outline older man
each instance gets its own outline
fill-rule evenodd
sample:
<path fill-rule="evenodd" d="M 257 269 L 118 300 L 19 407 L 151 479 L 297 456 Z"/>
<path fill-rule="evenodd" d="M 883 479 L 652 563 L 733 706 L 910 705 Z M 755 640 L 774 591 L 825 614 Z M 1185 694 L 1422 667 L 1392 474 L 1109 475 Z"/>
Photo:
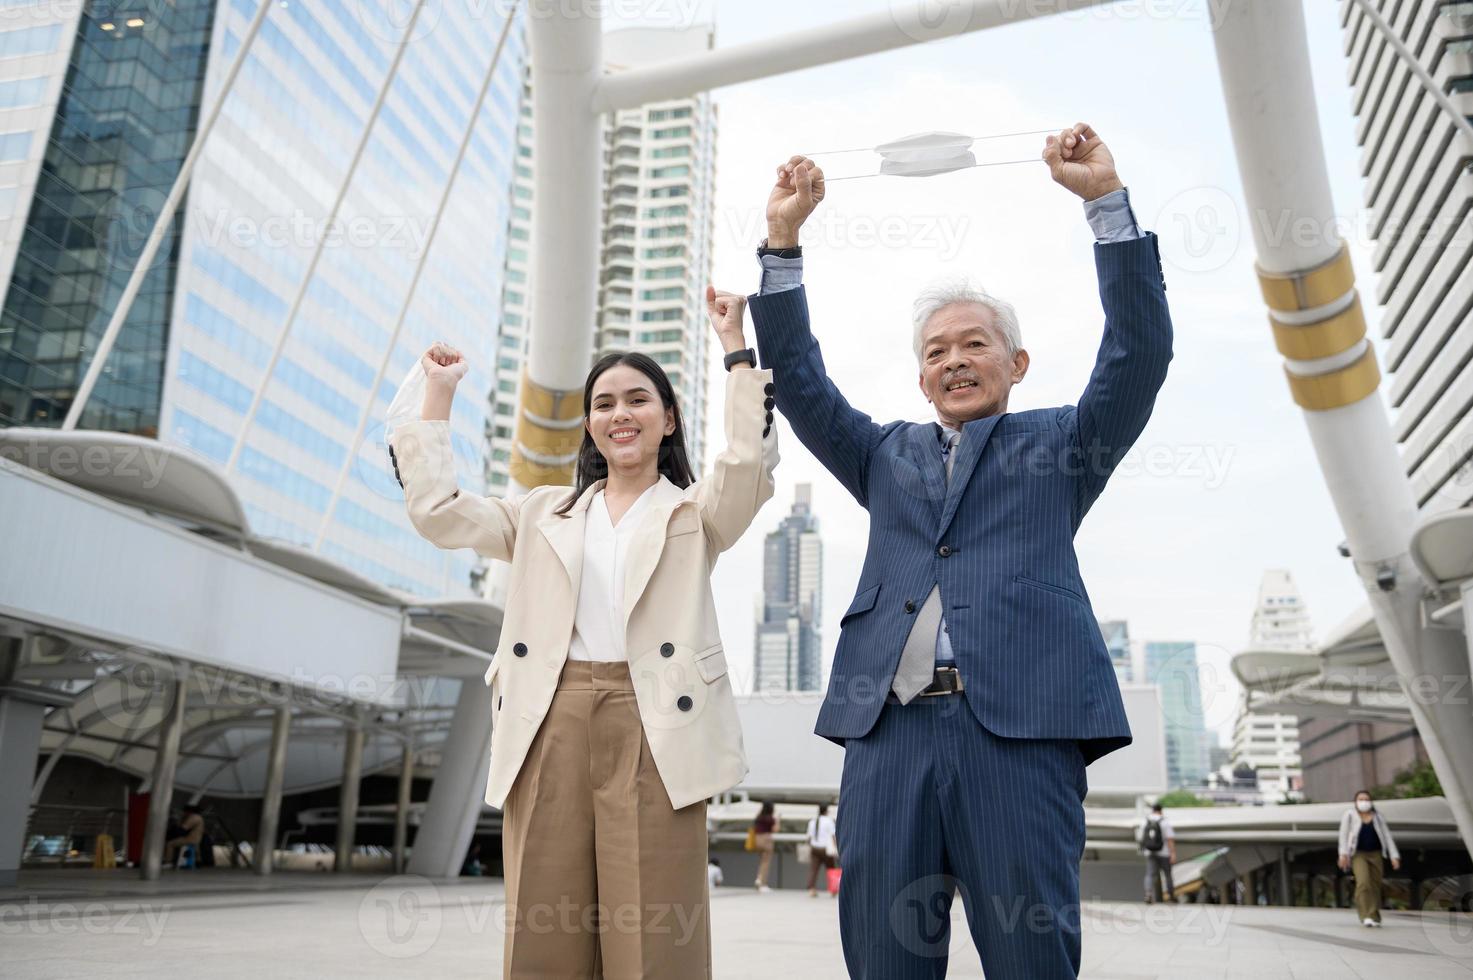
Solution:
<path fill-rule="evenodd" d="M 855 597 L 846 613 L 816 732 L 846 746 L 838 824 L 842 945 L 851 976 L 893 979 L 945 976 L 952 896 L 959 890 L 988 980 L 1042 980 L 1077 976 L 1080 960 L 1078 867 L 1084 844 L 1085 765 L 1131 740 L 1115 676 L 1078 569 L 1072 540 L 1083 518 L 1148 420 L 1171 357 L 1172 331 L 1155 235 L 1140 232 L 1109 151 L 1090 126 L 1082 123 L 1047 139 L 1042 155 L 1054 180 L 1080 197 L 1097 238 L 1095 253 L 1105 325 L 1096 365 L 1078 405 L 1009 414 L 1008 396 L 1030 368 L 1012 306 L 980 290 L 950 286 L 929 291 L 915 304 L 914 339 L 921 391 L 934 408 L 937 422 L 877 424 L 847 401 L 828 377 L 810 326 L 801 273 L 800 227 L 825 195 L 823 172 L 804 156 L 783 163 L 767 206 L 769 236 L 761 248 L 762 287 L 750 300 L 763 365 L 775 371 L 775 400 L 801 441 L 871 514 L 869 547 Z"/>

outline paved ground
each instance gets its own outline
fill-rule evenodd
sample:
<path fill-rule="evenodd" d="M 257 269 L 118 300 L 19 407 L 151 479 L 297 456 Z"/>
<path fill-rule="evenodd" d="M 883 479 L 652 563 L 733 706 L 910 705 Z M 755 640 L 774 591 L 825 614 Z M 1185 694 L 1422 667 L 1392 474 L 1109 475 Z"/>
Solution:
<path fill-rule="evenodd" d="M 172 873 L 155 885 L 144 885 L 127 872 L 73 871 L 25 875 L 20 889 L 0 893 L 0 974 L 7 978 L 110 977 L 189 978 L 310 978 L 499 977 L 502 884 L 496 879 L 433 883 L 418 879 L 282 874 L 267 882 L 233 872 Z M 1245 978 L 1249 980 L 1370 980 L 1473 980 L 1473 916 L 1388 914 L 1380 931 L 1358 927 L 1349 911 L 1201 906 L 1153 906 L 1102 903 L 1085 905 L 1083 977 L 1104 980 Z M 844 978 L 835 901 L 788 890 L 759 895 L 748 889 L 718 889 L 712 904 L 715 973 L 722 979 Z M 958 903 L 953 933 L 950 977 L 982 977 Z"/>

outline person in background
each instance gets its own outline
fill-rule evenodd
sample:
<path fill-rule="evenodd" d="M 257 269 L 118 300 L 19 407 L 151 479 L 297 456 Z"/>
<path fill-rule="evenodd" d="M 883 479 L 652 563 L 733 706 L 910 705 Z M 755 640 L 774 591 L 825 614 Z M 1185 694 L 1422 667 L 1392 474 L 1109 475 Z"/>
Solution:
<path fill-rule="evenodd" d="M 807 829 L 807 842 L 810 848 L 810 866 L 808 882 L 808 890 L 810 897 L 817 897 L 816 883 L 821 869 L 834 867 L 834 858 L 830 850 L 835 840 L 835 822 L 828 814 L 828 804 L 820 804 L 817 815 L 809 821 Z"/>
<path fill-rule="evenodd" d="M 771 890 L 767 884 L 767 877 L 772 857 L 775 849 L 774 836 L 777 820 L 773 803 L 769 801 L 762 803 L 753 825 L 755 849 L 760 853 L 759 865 L 755 883 L 757 890 L 764 893 Z"/>
<path fill-rule="evenodd" d="M 1137 829 L 1136 837 L 1142 853 L 1146 859 L 1146 870 L 1144 882 L 1145 898 L 1146 903 L 1159 902 L 1162 898 L 1161 879 L 1165 878 L 1165 897 L 1167 901 L 1175 902 L 1172 866 L 1176 861 L 1176 849 L 1174 828 L 1165 817 L 1161 803 L 1156 803 L 1152 807 L 1150 816 Z"/>
<path fill-rule="evenodd" d="M 481 876 L 483 872 L 483 867 L 480 857 L 481 846 L 479 842 L 473 841 L 470 846 L 461 871 L 463 876 Z"/>
<path fill-rule="evenodd" d="M 200 806 L 189 804 L 183 808 L 184 815 L 181 821 L 181 834 L 166 841 L 164 865 L 174 865 L 181 850 L 186 846 L 194 848 L 196 852 L 195 861 L 199 861 L 198 853 L 204 836 L 205 824 Z"/>
<path fill-rule="evenodd" d="M 1365 927 L 1379 927 L 1381 923 L 1380 909 L 1383 901 L 1383 882 L 1384 862 L 1389 860 L 1394 871 L 1401 867 L 1400 855 L 1385 819 L 1375 807 L 1369 791 L 1361 790 L 1355 794 L 1354 806 L 1343 814 L 1339 834 L 1339 866 L 1342 871 L 1352 870 L 1355 881 L 1354 901 L 1358 916 Z"/>

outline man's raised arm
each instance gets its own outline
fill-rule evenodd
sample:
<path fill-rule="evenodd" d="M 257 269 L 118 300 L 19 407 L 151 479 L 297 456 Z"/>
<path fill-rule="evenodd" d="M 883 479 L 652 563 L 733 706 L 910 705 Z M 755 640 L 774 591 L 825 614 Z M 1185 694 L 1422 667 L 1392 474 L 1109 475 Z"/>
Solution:
<path fill-rule="evenodd" d="M 867 504 L 867 476 L 870 454 L 884 431 L 866 415 L 851 406 L 828 377 L 819 348 L 811 330 L 805 291 L 801 285 L 802 261 L 798 239 L 799 229 L 826 194 L 822 170 L 808 158 L 796 156 L 778 168 L 777 179 L 766 206 L 769 235 L 758 250 L 763 269 L 760 291 L 749 299 L 762 366 L 773 370 L 776 406 L 788 420 L 798 438 L 862 505 Z"/>
<path fill-rule="evenodd" d="M 1105 326 L 1093 373 L 1078 403 L 1077 422 L 1084 469 L 1081 515 L 1099 495 L 1110 475 L 1146 426 L 1172 356 L 1172 332 L 1156 235 L 1140 231 L 1131 209 L 1127 190 L 1117 174 L 1111 152 L 1089 125 L 1082 122 L 1048 139 L 1042 155 L 1055 181 L 1083 198 L 1087 217 L 1096 235 L 1095 255 Z"/>

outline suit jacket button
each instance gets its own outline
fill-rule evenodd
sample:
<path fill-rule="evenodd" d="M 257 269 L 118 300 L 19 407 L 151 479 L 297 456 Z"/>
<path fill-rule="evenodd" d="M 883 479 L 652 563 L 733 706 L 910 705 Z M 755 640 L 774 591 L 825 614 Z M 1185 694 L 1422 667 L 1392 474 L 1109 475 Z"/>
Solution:
<path fill-rule="evenodd" d="M 682 711 L 690 711 L 693 706 L 693 700 L 687 695 L 682 695 L 677 701 L 677 707 Z"/>
<path fill-rule="evenodd" d="M 769 396 L 764 401 L 764 409 L 769 411 L 775 407 L 775 399 Z"/>
<path fill-rule="evenodd" d="M 673 643 L 666 642 L 661 645 L 660 652 L 663 657 L 671 657 L 675 653 Z"/>
<path fill-rule="evenodd" d="M 904 609 L 905 613 L 910 614 L 914 613 L 916 608 L 915 603 L 911 600 L 907 599 L 904 603 Z"/>
<path fill-rule="evenodd" d="M 515 656 L 522 657 L 527 656 L 528 649 L 525 643 L 519 642 L 513 646 L 513 652 Z"/>
<path fill-rule="evenodd" d="M 765 439 L 769 436 L 771 427 L 769 423 L 764 428 L 762 435 L 762 438 Z"/>
<path fill-rule="evenodd" d="M 764 391 L 765 395 L 772 396 L 775 392 L 775 387 L 773 383 L 770 382 L 764 385 Z"/>
<path fill-rule="evenodd" d="M 941 545 L 937 551 L 938 555 L 943 558 L 949 557 L 952 552 L 951 548 L 946 545 Z"/>

